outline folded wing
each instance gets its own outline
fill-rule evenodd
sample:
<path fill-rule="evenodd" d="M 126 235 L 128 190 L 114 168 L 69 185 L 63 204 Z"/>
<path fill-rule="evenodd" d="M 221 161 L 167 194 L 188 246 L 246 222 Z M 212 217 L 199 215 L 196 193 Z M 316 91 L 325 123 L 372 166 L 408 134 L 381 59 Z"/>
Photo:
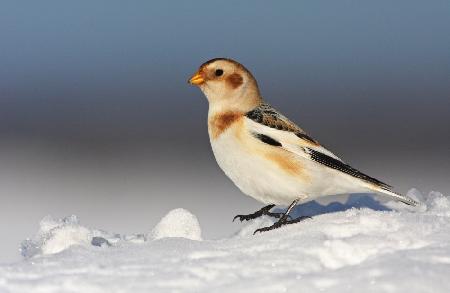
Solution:
<path fill-rule="evenodd" d="M 409 205 L 417 205 L 417 202 L 406 196 L 393 192 L 391 186 L 361 172 L 347 164 L 334 154 L 322 146 L 315 140 L 305 133 L 301 128 L 267 104 L 263 104 L 246 114 L 250 131 L 254 137 L 265 143 L 276 147 L 280 147 L 292 153 L 305 158 L 353 177 L 367 183 L 368 187 L 373 190 L 390 196 Z"/>
<path fill-rule="evenodd" d="M 254 136 L 264 142 L 274 146 L 281 147 L 289 151 L 298 155 L 309 159 L 320 164 L 344 173 L 387 190 L 391 189 L 391 186 L 361 172 L 347 164 L 334 154 L 322 146 L 299 127 L 287 118 L 279 113 L 268 104 L 264 104 L 247 113 L 246 117 L 255 123 L 250 123 L 250 129 Z"/>

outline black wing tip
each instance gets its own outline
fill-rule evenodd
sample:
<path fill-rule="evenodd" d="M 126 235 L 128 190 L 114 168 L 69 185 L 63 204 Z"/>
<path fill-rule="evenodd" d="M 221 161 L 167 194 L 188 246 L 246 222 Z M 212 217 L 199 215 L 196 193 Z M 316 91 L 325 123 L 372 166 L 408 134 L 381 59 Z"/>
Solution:
<path fill-rule="evenodd" d="M 304 148 L 309 155 L 312 160 L 317 162 L 328 167 L 344 173 L 351 176 L 365 181 L 371 183 L 384 190 L 388 191 L 392 191 L 392 186 L 389 185 L 377 179 L 372 177 L 365 174 L 345 163 L 313 149 L 309 148 Z"/>

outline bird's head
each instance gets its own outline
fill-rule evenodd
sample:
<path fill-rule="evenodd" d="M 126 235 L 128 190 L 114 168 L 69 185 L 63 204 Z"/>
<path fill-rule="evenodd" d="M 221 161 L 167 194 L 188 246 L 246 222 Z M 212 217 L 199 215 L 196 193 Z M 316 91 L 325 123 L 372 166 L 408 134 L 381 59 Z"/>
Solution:
<path fill-rule="evenodd" d="M 189 83 L 193 85 L 197 85 L 202 91 L 208 99 L 210 106 L 210 111 L 249 111 L 261 103 L 261 99 L 256 81 L 250 72 L 242 65 L 234 60 L 223 58 L 216 58 L 203 63 L 195 74 L 189 79 Z"/>

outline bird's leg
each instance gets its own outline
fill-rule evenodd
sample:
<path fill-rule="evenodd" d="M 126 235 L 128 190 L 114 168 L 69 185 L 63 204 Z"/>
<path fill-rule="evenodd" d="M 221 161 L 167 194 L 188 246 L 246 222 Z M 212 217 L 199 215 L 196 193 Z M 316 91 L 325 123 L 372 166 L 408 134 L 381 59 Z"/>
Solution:
<path fill-rule="evenodd" d="M 270 212 L 270 208 L 271 209 L 276 205 L 272 204 L 270 205 L 268 205 L 255 212 L 251 214 L 245 215 L 238 215 L 233 218 L 233 222 L 235 219 L 239 219 L 241 222 L 245 220 L 246 221 L 248 221 L 262 216 L 265 215 L 277 218 L 280 218 L 285 214 L 281 213 L 274 213 Z"/>
<path fill-rule="evenodd" d="M 297 223 L 303 220 L 311 218 L 307 216 L 301 216 L 295 219 L 289 220 L 287 219 L 290 218 L 289 214 L 295 206 L 298 203 L 299 199 L 295 199 L 290 205 L 287 209 L 285 213 L 281 216 L 277 222 L 276 222 L 271 226 L 266 227 L 255 230 L 254 233 L 255 234 L 258 232 L 263 232 L 268 231 L 279 228 L 280 227 L 284 225 L 292 224 Z"/>

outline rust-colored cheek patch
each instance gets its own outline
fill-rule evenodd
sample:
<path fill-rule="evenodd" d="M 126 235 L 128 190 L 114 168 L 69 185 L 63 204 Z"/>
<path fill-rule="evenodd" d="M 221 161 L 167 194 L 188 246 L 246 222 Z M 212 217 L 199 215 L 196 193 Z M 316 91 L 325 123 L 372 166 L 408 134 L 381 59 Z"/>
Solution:
<path fill-rule="evenodd" d="M 238 120 L 244 116 L 240 113 L 236 112 L 225 112 L 216 115 L 210 119 L 209 124 L 210 131 L 212 138 L 216 138 L 219 136 L 234 123 L 238 121 Z"/>
<path fill-rule="evenodd" d="M 243 83 L 243 79 L 241 75 L 237 73 L 234 73 L 229 76 L 228 75 L 227 80 L 226 78 L 228 84 L 234 89 L 238 88 Z"/>

